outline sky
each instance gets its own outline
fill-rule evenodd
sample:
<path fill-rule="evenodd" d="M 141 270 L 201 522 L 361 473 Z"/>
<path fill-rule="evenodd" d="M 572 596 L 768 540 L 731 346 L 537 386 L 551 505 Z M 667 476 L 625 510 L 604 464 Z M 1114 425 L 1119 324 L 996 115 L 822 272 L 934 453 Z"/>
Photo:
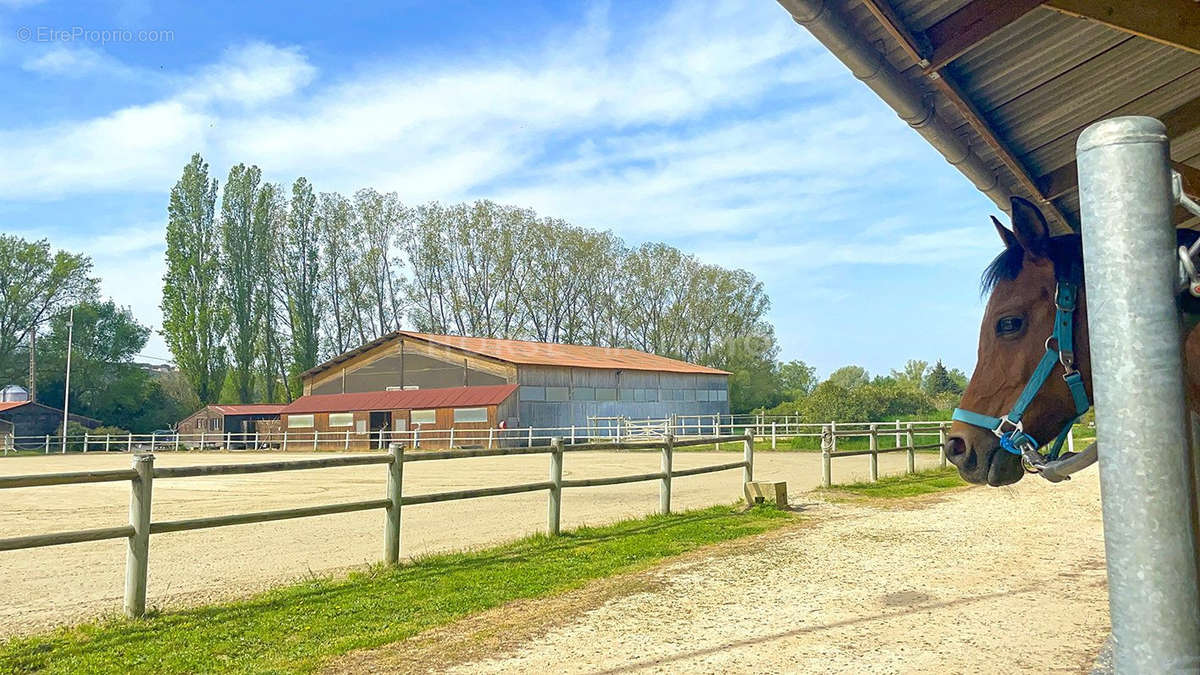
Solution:
<path fill-rule="evenodd" d="M 266 181 L 287 183 L 305 175 L 318 191 L 395 190 L 405 203 L 490 199 L 618 234 L 631 244 L 662 240 L 713 263 L 752 271 L 767 287 L 782 360 L 804 359 L 822 374 L 851 363 L 881 375 L 913 358 L 973 369 L 982 307 L 978 274 L 1000 248 L 988 216 L 1005 216 L 771 0 L 565 3 L 549 0 L 316 3 L 248 2 L 161 3 L 0 0 L 0 230 L 92 256 L 103 293 L 158 330 L 167 195 L 192 153 L 200 151 L 220 180 L 238 161 L 262 167 Z M 170 357 L 157 334 L 144 349 L 146 357 Z"/>

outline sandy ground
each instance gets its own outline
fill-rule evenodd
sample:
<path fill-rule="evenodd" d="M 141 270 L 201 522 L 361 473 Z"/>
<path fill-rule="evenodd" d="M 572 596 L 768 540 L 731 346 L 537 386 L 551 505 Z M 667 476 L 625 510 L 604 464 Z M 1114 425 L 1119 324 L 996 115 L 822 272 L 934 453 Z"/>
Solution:
<path fill-rule="evenodd" d="M 374 511 L 152 536 L 148 601 L 152 607 L 169 608 L 235 597 L 303 576 L 333 573 L 382 559 L 384 514 Z M 0 635 L 27 633 L 50 625 L 120 611 L 123 590 L 125 541 L 115 540 L 0 553 Z M 370 466 L 242 476 L 156 480 L 154 486 L 153 519 L 162 520 L 360 500 L 384 496 L 386 467 Z M 408 507 L 404 511 L 402 553 L 408 556 L 489 545 L 545 529 L 546 493 L 527 494 Z M 129 483 L 98 484 L 0 490 L 0 537 L 121 525 L 128 521 Z M 405 467 L 405 493 L 412 494 L 546 480 L 548 456 L 533 455 L 414 463 Z M 654 512 L 658 503 L 656 482 L 567 490 L 563 502 L 563 528 L 610 522 Z M 95 454 L 0 458 L 0 476 L 128 467 L 130 456 Z M 685 509 L 736 501 L 740 496 L 741 470 L 676 479 L 673 491 L 674 508 Z M 563 477 L 576 478 L 658 471 L 658 453 L 568 453 Z M 820 457 L 817 453 L 761 452 L 756 455 L 756 479 L 786 480 L 794 493 L 815 487 L 820 481 Z M 279 454 L 158 453 L 155 464 L 169 466 L 278 460 Z M 737 460 L 741 453 L 678 453 L 674 463 L 678 469 Z M 844 458 L 834 461 L 835 481 L 865 480 L 867 458 Z M 903 452 L 880 456 L 881 474 L 904 471 Z M 920 454 L 917 466 L 935 465 L 936 455 Z M 310 456 L 289 452 L 289 459 Z"/>
<path fill-rule="evenodd" d="M 383 649 L 349 655 L 330 666 L 334 672 L 411 672 L 428 670 L 467 673 L 579 672 L 962 673 L 1086 672 L 1109 631 L 1097 473 L 1092 469 L 1061 487 L 1030 479 L 1005 489 L 971 488 L 900 503 L 827 503 L 802 494 L 793 502 L 807 516 L 801 524 L 751 540 L 727 543 L 638 575 L 598 582 L 580 593 L 515 604 Z"/>

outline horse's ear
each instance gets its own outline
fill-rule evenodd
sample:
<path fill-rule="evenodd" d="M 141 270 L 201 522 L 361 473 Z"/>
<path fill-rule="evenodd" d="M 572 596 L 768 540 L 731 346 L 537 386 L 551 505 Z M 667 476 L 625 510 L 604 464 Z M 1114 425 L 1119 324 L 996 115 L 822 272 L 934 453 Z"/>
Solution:
<path fill-rule="evenodd" d="M 1027 253 L 1036 258 L 1045 256 L 1049 248 L 1050 230 L 1049 225 L 1041 212 L 1036 205 L 1022 198 L 1014 196 L 1011 201 L 1011 206 L 1014 235 L 1021 246 Z"/>
<path fill-rule="evenodd" d="M 995 216 L 991 216 L 991 219 L 1006 249 L 1018 246 L 1020 245 L 1012 231 L 1005 227 Z"/>

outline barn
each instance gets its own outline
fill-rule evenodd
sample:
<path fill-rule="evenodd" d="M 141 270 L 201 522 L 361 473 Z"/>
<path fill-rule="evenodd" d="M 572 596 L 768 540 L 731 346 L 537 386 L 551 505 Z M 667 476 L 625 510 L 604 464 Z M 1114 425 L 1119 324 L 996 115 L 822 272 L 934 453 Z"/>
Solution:
<path fill-rule="evenodd" d="M 501 420 L 510 427 L 559 428 L 588 425 L 598 419 L 660 419 L 675 416 L 715 416 L 729 413 L 728 372 L 634 350 L 501 339 L 427 334 L 409 331 L 397 331 L 340 355 L 302 374 L 304 393 L 311 396 L 505 385 L 518 385 L 515 413 L 506 414 Z"/>
<path fill-rule="evenodd" d="M 274 432 L 279 430 L 279 416 L 285 406 L 281 404 L 243 404 L 239 405 L 210 405 L 200 409 L 179 422 L 176 428 L 177 433 L 187 436 L 207 434 L 220 435 L 227 432 L 238 434 L 252 434 L 256 432 Z"/>
<path fill-rule="evenodd" d="M 0 422 L 7 422 L 14 437 L 57 435 L 62 433 L 63 410 L 31 401 L 0 401 Z M 95 428 L 102 424 L 98 420 L 74 414 L 69 414 L 69 420 L 88 428 Z"/>

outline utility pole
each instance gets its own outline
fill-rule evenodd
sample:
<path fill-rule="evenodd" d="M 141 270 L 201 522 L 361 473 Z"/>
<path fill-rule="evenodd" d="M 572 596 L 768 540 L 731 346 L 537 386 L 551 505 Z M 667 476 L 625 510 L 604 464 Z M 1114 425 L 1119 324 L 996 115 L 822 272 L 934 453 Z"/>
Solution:
<path fill-rule="evenodd" d="M 64 394 L 62 438 L 62 447 L 61 452 L 65 455 L 67 446 L 68 413 L 69 407 L 70 379 L 70 368 L 73 338 L 73 306 L 69 312 L 68 333 L 68 347 L 66 361 L 65 388 Z"/>
<path fill-rule="evenodd" d="M 29 351 L 30 355 L 29 372 L 29 383 L 28 392 L 30 401 L 36 403 L 37 396 L 36 385 L 36 326 L 30 328 L 30 346 Z"/>

